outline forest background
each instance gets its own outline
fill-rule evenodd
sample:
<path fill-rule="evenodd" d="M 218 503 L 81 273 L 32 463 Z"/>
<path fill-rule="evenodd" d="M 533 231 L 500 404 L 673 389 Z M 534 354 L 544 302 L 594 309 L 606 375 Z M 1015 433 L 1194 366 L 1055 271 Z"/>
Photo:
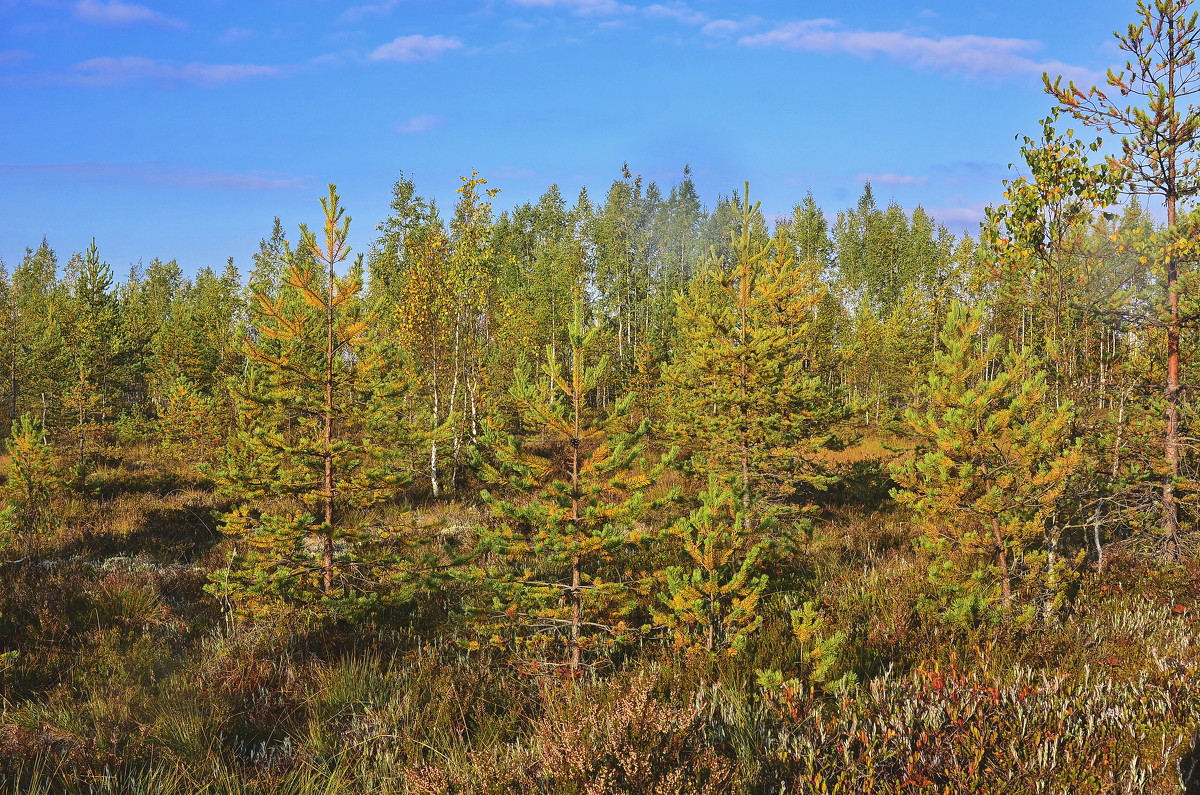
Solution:
<path fill-rule="evenodd" d="M 277 220 L 244 282 L 234 265 L 189 275 L 159 259 L 118 281 L 95 245 L 62 261 L 46 240 L 0 279 L 0 418 L 8 426 L 0 549 L 7 588 L 0 597 L 0 770 L 8 787 L 48 791 L 758 792 L 1193 791 L 1198 784 L 1196 481 L 1189 365 L 1194 347 L 1195 179 L 1197 18 L 1186 1 L 1158 0 L 1118 40 L 1130 60 L 1104 93 L 1046 79 L 1056 107 L 1022 146 L 1023 164 L 976 237 L 952 234 L 922 210 L 879 205 L 871 186 L 831 223 L 810 195 L 770 223 L 745 186 L 706 209 L 689 175 L 665 189 L 625 168 L 602 197 L 549 190 L 537 201 L 497 213 L 493 188 L 471 173 L 446 213 L 403 174 L 367 252 L 348 250 L 349 218 L 331 184 L 317 224 L 289 234 Z M 1112 156 L 1068 125 L 1114 133 L 1124 146 Z"/>

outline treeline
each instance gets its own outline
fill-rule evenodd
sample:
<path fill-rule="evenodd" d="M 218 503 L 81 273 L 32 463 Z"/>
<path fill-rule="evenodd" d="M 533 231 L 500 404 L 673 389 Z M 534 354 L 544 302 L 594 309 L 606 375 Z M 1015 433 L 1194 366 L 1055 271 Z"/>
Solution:
<path fill-rule="evenodd" d="M 712 212 L 704 208 L 688 175 L 667 193 L 626 171 L 598 205 L 584 192 L 569 206 L 553 185 L 539 201 L 495 215 L 482 179 L 467 178 L 450 220 L 405 177 L 395 184 L 391 215 L 381 223 L 368 252 L 353 264 L 367 289 L 359 299 L 375 313 L 380 335 L 392 337 L 418 364 L 440 422 L 452 414 L 477 418 L 506 395 L 517 356 L 544 362 L 546 345 L 562 346 L 575 301 L 583 301 L 589 324 L 599 324 L 612 364 L 601 403 L 667 363 L 676 340 L 677 299 L 705 270 L 733 268 L 730 237 L 739 230 L 740 194 L 720 199 Z M 231 263 L 219 272 L 206 268 L 187 278 L 173 260 L 134 266 L 120 284 L 95 247 L 62 261 L 45 240 L 10 273 L 0 274 L 5 335 L 3 422 L 29 411 L 58 431 L 78 422 L 79 387 L 96 403 L 83 412 L 93 424 L 163 423 L 173 385 L 182 380 L 207 395 L 245 363 L 239 341 L 253 331 L 257 295 L 277 298 L 293 260 L 310 256 L 277 225 L 255 255 L 247 280 Z M 810 195 L 772 230 L 760 215 L 751 219 L 757 237 L 777 237 L 823 292 L 810 349 L 812 370 L 863 406 L 868 424 L 896 419 L 906 403 L 914 373 L 925 370 L 951 301 L 978 302 L 985 281 L 973 239 L 950 234 L 918 207 L 910 215 L 894 203 L 881 210 L 868 183 L 855 209 L 841 213 L 832 228 Z M 456 438 L 466 433 L 455 416 Z"/>
<path fill-rule="evenodd" d="M 1085 145 L 1061 137 L 1047 119 L 1042 140 L 1026 140 L 1028 175 L 1008 184 L 1007 203 L 991 210 L 980 241 L 952 235 L 920 209 L 879 208 L 871 187 L 831 225 L 810 194 L 774 224 L 740 191 L 704 209 L 688 173 L 666 193 L 625 169 L 598 205 L 583 191 L 571 207 L 553 186 L 539 200 L 496 215 L 485 180 L 466 176 L 449 219 L 404 176 L 367 253 L 348 258 L 348 221 L 331 186 L 322 227 L 290 239 L 278 222 L 255 256 L 245 287 L 233 264 L 186 278 L 174 262 L 154 261 L 117 284 L 94 244 L 62 265 L 46 241 L 0 280 L 5 418 L 70 460 L 62 479 L 84 489 L 92 462 L 121 446 L 150 443 L 202 468 L 237 505 L 222 521 L 243 557 L 215 586 L 283 604 L 332 603 L 334 593 L 366 610 L 431 583 L 425 577 L 513 551 L 566 568 L 535 602 L 565 606 L 576 665 L 585 588 L 644 531 L 643 513 L 658 511 L 655 534 L 676 526 L 675 495 L 658 482 L 668 466 L 706 494 L 677 543 L 729 543 L 747 560 L 811 522 L 822 493 L 846 483 L 831 454 L 866 434 L 913 450 L 891 470 L 899 498 L 929 522 L 930 539 L 972 559 L 960 575 L 974 577 L 981 557 L 1005 612 L 1026 579 L 1028 605 L 1041 609 L 1070 586 L 1087 556 L 1098 565 L 1110 543 L 1134 543 L 1178 557 L 1180 538 L 1152 532 L 1164 475 L 1161 449 L 1162 324 L 1153 318 L 1163 290 L 1146 251 L 1163 235 L 1134 201 L 1114 215 L 1118 172 L 1088 164 Z M 471 551 L 417 550 L 400 513 L 385 527 L 371 511 L 381 504 L 468 497 L 480 491 L 506 536 Z M 738 588 L 759 582 L 748 568 Z M 987 589 L 969 598 L 992 604 Z"/>

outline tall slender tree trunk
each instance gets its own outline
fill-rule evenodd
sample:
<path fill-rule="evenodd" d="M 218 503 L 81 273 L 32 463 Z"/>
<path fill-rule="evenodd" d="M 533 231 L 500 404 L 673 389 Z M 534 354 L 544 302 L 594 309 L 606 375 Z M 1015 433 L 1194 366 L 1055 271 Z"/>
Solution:
<path fill-rule="evenodd" d="M 742 491 L 741 500 L 743 512 L 742 522 L 746 532 L 751 532 L 752 526 L 750 511 L 752 499 L 750 484 L 750 452 L 747 401 L 748 403 L 748 366 L 743 352 L 739 365 L 740 454 L 741 464 Z M 747 308 L 750 302 L 751 294 L 749 263 L 742 263 L 741 281 L 739 288 L 739 347 L 744 351 L 749 337 Z"/>
<path fill-rule="evenodd" d="M 455 417 L 459 392 L 461 361 L 463 356 L 461 340 L 461 323 L 459 318 L 456 314 L 455 325 L 455 338 L 452 362 L 452 377 L 451 392 L 448 415 L 451 421 L 452 443 L 452 456 L 450 476 L 450 490 L 453 494 L 457 488 L 457 479 L 460 456 L 460 429 L 458 421 Z"/>
<path fill-rule="evenodd" d="M 570 667 L 573 674 L 581 670 L 581 563 L 579 556 L 575 556 L 572 560 L 572 585 L 570 593 L 571 619 L 570 639 L 571 645 Z"/>
<path fill-rule="evenodd" d="M 431 434 L 430 447 L 430 481 L 432 497 L 436 498 L 440 496 L 441 489 L 439 471 L 438 443 L 435 434 Z M 435 369 L 432 386 L 433 408 L 431 426 L 431 430 L 436 431 L 440 422 L 440 398 L 439 383 Z"/>
<path fill-rule="evenodd" d="M 80 479 L 80 488 L 82 489 L 86 471 L 86 435 L 85 426 L 86 412 L 87 382 L 86 371 L 82 363 L 79 367 L 77 426 L 78 442 L 78 468 L 77 472 Z"/>
<path fill-rule="evenodd" d="M 572 393 L 573 407 L 573 426 L 572 430 L 570 471 L 571 475 L 571 496 L 572 522 L 580 521 L 581 496 L 579 486 L 580 458 L 580 436 L 582 428 L 581 403 L 583 396 L 577 387 Z M 571 649 L 570 666 L 573 674 L 580 671 L 581 661 L 581 556 L 577 554 L 572 557 L 572 584 L 570 594 L 571 618 Z M 572 381 L 577 385 L 583 382 L 577 370 L 581 367 L 581 362 L 575 361 L 572 367 L 576 369 L 576 376 Z"/>
<path fill-rule="evenodd" d="M 1120 470 L 1120 456 L 1124 418 L 1125 395 L 1121 394 L 1119 398 L 1115 440 L 1113 447 L 1113 458 L 1110 473 L 1110 482 L 1115 484 Z M 1094 543 L 1097 556 L 1097 573 L 1103 574 L 1106 562 L 1101 537 L 1101 513 L 1103 500 L 1098 500 L 1094 512 L 1093 523 Z"/>
<path fill-rule="evenodd" d="M 1175 490 L 1175 482 L 1180 470 L 1179 404 L 1180 400 L 1180 332 L 1179 299 L 1177 288 L 1178 266 L 1174 257 L 1168 256 L 1166 266 L 1169 318 L 1166 331 L 1167 349 L 1165 397 L 1166 401 L 1164 447 L 1166 470 L 1163 487 L 1163 517 L 1164 555 L 1172 561 L 1180 558 L 1178 505 Z M 1176 200 L 1174 195 L 1168 195 L 1166 199 L 1168 228 L 1173 228 L 1176 223 Z"/>
<path fill-rule="evenodd" d="M 10 419 L 15 420 L 18 415 L 18 402 L 19 398 L 18 375 L 19 343 L 14 332 L 14 339 L 12 343 L 12 354 L 10 360 L 9 370 L 10 392 Z"/>
<path fill-rule="evenodd" d="M 333 435 L 334 385 L 334 322 L 333 311 L 335 284 L 334 266 L 330 262 L 328 276 L 328 288 L 326 310 L 327 338 L 325 384 L 325 410 L 323 436 L 324 480 L 323 484 L 325 533 L 323 541 L 323 558 L 322 562 L 323 592 L 328 596 L 333 590 L 333 559 L 334 549 L 333 530 L 334 508 L 334 476 L 332 443 Z"/>

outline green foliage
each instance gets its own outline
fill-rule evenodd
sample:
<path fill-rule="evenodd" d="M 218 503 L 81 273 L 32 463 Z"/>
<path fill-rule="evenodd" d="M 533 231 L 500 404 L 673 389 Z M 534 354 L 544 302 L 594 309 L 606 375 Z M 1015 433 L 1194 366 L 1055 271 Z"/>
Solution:
<path fill-rule="evenodd" d="M 493 644 L 545 650 L 551 661 L 573 673 L 580 671 L 585 656 L 597 656 L 614 647 L 632 642 L 640 630 L 630 622 L 638 579 L 606 573 L 616 553 L 643 540 L 634 522 L 654 506 L 644 498 L 645 491 L 663 471 L 666 461 L 651 466 L 643 459 L 648 422 L 631 429 L 627 419 L 634 396 L 630 394 L 601 413 L 589 406 L 589 397 L 605 374 L 608 357 L 593 358 L 599 328 L 585 329 L 582 304 L 577 304 L 570 330 L 567 360 L 549 351 L 542 379 L 534 381 L 528 367 L 518 370 L 511 393 L 528 427 L 539 435 L 540 454 L 514 436 L 494 429 L 487 441 L 495 463 L 481 464 L 482 477 L 504 490 L 480 494 L 503 525 L 481 530 L 480 547 L 499 558 L 481 573 L 496 593 L 493 610 L 500 623 L 485 622 L 485 631 L 491 630 Z"/>
<path fill-rule="evenodd" d="M 225 518 L 225 531 L 234 541 L 227 566 L 214 574 L 213 592 L 245 614 L 264 617 L 283 606 L 317 609 L 318 615 L 362 615 L 380 603 L 405 602 L 413 595 L 404 527 L 368 527 L 359 511 L 388 499 L 407 476 L 396 457 L 409 442 L 402 412 L 405 369 L 394 348 L 370 337 L 369 317 L 357 297 L 362 284 L 357 266 L 347 277 L 338 276 L 334 267 L 347 256 L 348 224 L 333 185 L 322 203 L 326 215 L 324 248 L 307 228 L 301 227 L 303 257 L 291 254 L 288 274 L 276 298 L 259 294 L 254 338 L 245 344 L 250 365 L 246 377 L 233 385 L 239 396 L 237 433 L 230 438 L 226 459 L 214 472 L 223 492 L 239 503 Z"/>
<path fill-rule="evenodd" d="M 86 479 L 91 458 L 107 441 L 117 413 L 116 390 L 119 383 L 119 372 L 116 365 L 125 341 L 120 334 L 117 302 L 112 290 L 112 274 L 110 266 L 101 260 L 94 239 L 85 255 L 74 255 L 67 265 L 67 285 L 70 292 L 64 300 L 64 309 L 70 314 L 71 322 L 65 325 L 63 334 L 70 363 L 70 376 L 62 393 L 63 408 L 69 421 L 71 443 L 75 450 L 76 461 L 74 474 L 77 485 L 82 486 Z"/>
<path fill-rule="evenodd" d="M 1182 100 L 1200 91 L 1200 76 L 1194 68 L 1200 41 L 1200 27 L 1191 0 L 1139 0 L 1137 7 L 1138 21 L 1129 25 L 1126 33 L 1115 33 L 1120 49 L 1129 54 L 1129 59 L 1121 70 L 1109 70 L 1106 83 L 1122 97 L 1140 97 L 1146 106 L 1122 106 L 1096 86 L 1083 92 L 1071 80 L 1064 88 L 1061 77 L 1051 80 L 1049 74 L 1044 75 L 1045 90 L 1067 111 L 1090 126 L 1123 136 L 1121 164 L 1130 170 L 1130 179 L 1140 190 L 1165 196 L 1172 211 L 1169 224 L 1174 225 L 1174 201 L 1200 192 L 1200 166 L 1193 157 L 1200 139 L 1200 110 L 1190 104 L 1182 107 Z"/>
<path fill-rule="evenodd" d="M 164 395 L 159 408 L 162 445 L 165 451 L 179 460 L 206 465 L 210 464 L 214 453 L 220 450 L 225 438 L 225 431 L 230 425 L 228 406 L 222 404 L 219 400 L 204 394 L 196 384 L 181 377 L 163 387 Z"/>
<path fill-rule="evenodd" d="M 568 208 L 557 186 L 551 186 L 535 205 L 526 204 L 500 216 L 494 227 L 496 262 L 500 270 L 496 333 L 498 337 L 493 356 L 493 388 L 502 403 L 507 402 L 507 391 L 518 360 L 525 356 L 539 367 L 545 364 L 542 353 L 546 349 L 561 351 L 569 345 L 567 337 L 575 302 L 583 298 L 587 276 L 583 222 L 591 210 L 586 205 Z"/>
<path fill-rule="evenodd" d="M 1091 127 L 1122 135 L 1123 157 L 1111 159 L 1125 171 L 1126 191 L 1161 196 L 1166 210 L 1167 244 L 1154 251 L 1154 267 L 1161 275 L 1161 298 L 1136 313 L 1143 327 L 1163 330 L 1163 452 L 1160 542 L 1160 555 L 1177 562 L 1181 555 L 1180 491 L 1185 482 L 1182 477 L 1187 448 L 1183 438 L 1183 357 L 1181 345 L 1184 327 L 1191 323 L 1181 312 L 1180 297 L 1195 250 L 1194 234 L 1178 234 L 1179 203 L 1200 194 L 1200 163 L 1195 156 L 1200 139 L 1200 110 L 1187 99 L 1200 92 L 1200 74 L 1195 67 L 1200 45 L 1200 23 L 1190 0 L 1138 0 L 1138 20 L 1116 36 L 1120 48 L 1131 56 L 1121 70 L 1109 70 L 1106 83 L 1123 98 L 1134 96 L 1139 104 L 1123 105 L 1095 86 L 1084 92 L 1071 81 L 1063 88 L 1061 76 L 1051 81 L 1049 74 L 1043 76 L 1046 91 L 1068 112 Z"/>
<path fill-rule="evenodd" d="M 740 499 L 743 523 L 748 527 L 755 517 L 790 514 L 834 481 L 818 458 L 820 452 L 839 445 L 834 426 L 845 416 L 837 395 L 804 368 L 813 311 L 822 300 L 822 290 L 812 270 L 796 265 L 786 238 L 765 239 L 754 231 L 762 225 L 761 210 L 746 197 L 737 209 L 738 230 L 731 237 L 731 255 L 735 258 L 727 271 L 714 265 L 698 276 L 680 300 L 677 319 L 678 337 L 676 357 L 665 372 L 670 433 L 690 453 L 689 464 L 694 472 L 715 476 L 734 488 Z"/>
<path fill-rule="evenodd" d="M 52 517 L 52 502 L 63 486 L 54 449 L 47 440 L 45 431 L 38 420 L 26 412 L 13 422 L 11 433 L 5 444 L 9 459 L 4 484 L 0 491 L 0 499 L 4 500 L 3 511 L 0 515 L 0 553 L 17 538 L 45 530 Z"/>
<path fill-rule="evenodd" d="M 818 609 L 816 602 L 807 599 L 799 609 L 790 611 L 792 633 L 796 639 L 808 647 L 807 661 L 809 666 L 806 672 L 808 680 L 831 689 L 840 686 L 851 686 L 858 680 L 853 671 L 846 671 L 842 653 L 850 637 L 844 629 L 838 629 L 830 632 L 826 624 L 826 619 Z M 761 687 L 772 687 L 772 680 L 760 678 L 759 683 Z M 841 677 L 835 676 L 835 672 L 841 673 Z M 773 684 L 781 685 L 781 681 Z"/>
<path fill-rule="evenodd" d="M 988 210 L 981 240 L 988 247 L 999 292 L 997 325 L 1005 329 L 1009 338 L 1029 347 L 1047 363 L 1054 386 L 1060 391 L 1078 392 L 1070 377 L 1081 369 L 1082 357 L 1100 335 L 1109 332 L 1110 322 L 1101 326 L 1095 313 L 1081 311 L 1084 306 L 1104 305 L 1104 292 L 1111 289 L 1086 244 L 1085 233 L 1103 211 L 1116 201 L 1123 171 L 1104 163 L 1094 166 L 1088 162 L 1088 153 L 1099 151 L 1100 140 L 1086 144 L 1074 138 L 1069 130 L 1064 136 L 1054 128 L 1057 112 L 1042 121 L 1042 138 L 1038 141 L 1025 136 L 1022 152 L 1029 174 L 1005 182 L 1005 203 Z"/>
<path fill-rule="evenodd" d="M 201 394 L 219 399 L 223 396 L 222 381 L 235 370 L 240 358 L 237 344 L 242 332 L 241 325 L 246 314 L 237 271 L 230 263 L 220 275 L 206 268 L 199 271 L 192 281 L 184 281 L 171 300 L 167 317 L 150 342 L 153 372 L 150 386 L 153 394 L 161 401 L 169 390 L 182 379 L 192 384 Z"/>
<path fill-rule="evenodd" d="M 448 231 L 432 207 L 426 215 L 409 197 L 406 211 L 418 214 L 409 223 L 421 222 L 417 228 L 405 227 L 403 274 L 389 274 L 389 292 L 373 306 L 384 314 L 383 328 L 394 329 L 396 342 L 414 361 L 415 390 L 429 447 L 427 476 L 434 498 L 457 488 L 463 465 L 481 429 L 489 388 L 489 349 L 494 319 L 490 310 L 495 300 L 491 201 L 498 191 L 484 187 L 487 181 L 474 174 L 462 178 L 453 220 Z M 401 223 L 395 215 L 387 224 Z"/>
<path fill-rule="evenodd" d="M 1056 613 L 1070 577 L 1058 548 L 1060 527 L 1066 518 L 1057 513 L 1068 479 L 1081 463 L 1081 445 L 1070 436 L 1073 415 L 1069 403 L 1050 404 L 1044 374 L 1029 350 L 1011 351 L 999 360 L 999 338 L 980 341 L 981 314 L 959 305 L 952 309 L 942 339 L 946 351 L 936 356 L 935 367 L 922 391 L 922 407 L 908 411 L 905 423 L 916 448 L 892 467 L 892 475 L 899 487 L 893 494 L 901 504 L 911 506 L 924 522 L 931 548 L 954 559 L 964 588 L 970 589 L 970 578 L 978 566 L 992 563 L 1005 614 L 1014 608 L 1014 583 L 1026 582 L 1026 604 L 1042 606 L 1047 617 Z"/>
<path fill-rule="evenodd" d="M 822 363 L 828 378 L 844 384 L 866 424 L 894 432 L 905 407 L 911 404 L 913 388 L 930 366 L 938 335 L 952 300 L 977 301 L 980 270 L 974 243 L 967 235 L 958 240 L 918 206 L 908 215 L 894 202 L 884 209 L 879 208 L 869 182 L 855 207 L 839 213 L 832 234 L 828 282 L 835 305 L 823 304 L 820 328 L 832 349 L 824 355 L 835 364 Z M 814 250 L 811 230 L 800 250 Z M 811 219 L 802 226 L 814 229 Z"/>
<path fill-rule="evenodd" d="M 732 491 L 713 480 L 700 496 L 702 505 L 667 532 L 668 537 L 682 548 L 686 565 L 669 566 L 665 571 L 666 592 L 659 597 L 666 609 L 654 610 L 655 623 L 670 630 L 676 649 L 702 648 L 710 653 L 735 654 L 743 650 L 750 635 L 761 626 L 763 618 L 759 610 L 759 602 L 767 585 L 767 576 L 762 573 L 769 544 L 761 533 L 746 531 Z"/>

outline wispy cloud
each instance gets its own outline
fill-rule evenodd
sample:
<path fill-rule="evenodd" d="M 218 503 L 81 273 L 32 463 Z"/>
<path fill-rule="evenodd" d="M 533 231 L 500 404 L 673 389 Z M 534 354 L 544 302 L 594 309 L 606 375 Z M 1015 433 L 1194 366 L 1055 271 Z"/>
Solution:
<path fill-rule="evenodd" d="M 384 2 L 370 4 L 366 4 L 350 8 L 343 12 L 338 17 L 338 21 L 343 22 L 356 22 L 370 16 L 385 14 L 397 7 L 404 0 L 384 0 Z"/>
<path fill-rule="evenodd" d="M 706 23 L 701 29 L 701 33 L 710 36 L 730 36 L 756 26 L 762 23 L 762 19 L 758 17 L 751 17 L 743 20 L 719 19 Z"/>
<path fill-rule="evenodd" d="M 630 12 L 636 10 L 634 6 L 622 3 L 617 0 L 509 0 L 512 4 L 523 7 L 536 8 L 560 8 L 582 16 L 591 16 L 610 15 Z"/>
<path fill-rule="evenodd" d="M 32 53 L 24 50 L 0 50 L 0 66 L 15 64 L 32 57 Z"/>
<path fill-rule="evenodd" d="M 43 77 L 43 81 L 103 87 L 146 81 L 167 85 L 188 84 L 200 86 L 209 86 L 240 81 L 245 79 L 283 76 L 287 70 L 279 67 L 254 64 L 212 64 L 197 62 L 183 63 L 128 56 L 95 58 L 73 65 L 69 73 Z"/>
<path fill-rule="evenodd" d="M 1031 40 L 968 35 L 937 37 L 922 36 L 902 31 L 852 31 L 842 29 L 834 19 L 813 19 L 787 24 L 767 32 L 743 37 L 738 42 L 747 47 L 779 47 L 799 51 L 821 53 L 842 53 L 865 59 L 882 56 L 904 64 L 940 72 L 976 76 L 1005 77 L 1046 72 L 1076 76 L 1093 76 L 1089 70 L 1055 61 L 1038 61 L 1029 56 L 1042 46 Z"/>
<path fill-rule="evenodd" d="M 143 5 L 123 2 L 116 0 L 80 0 L 72 6 L 73 17 L 89 23 L 122 26 L 140 24 L 149 24 L 178 29 L 186 28 L 186 24 L 182 21 L 153 10 Z"/>
<path fill-rule="evenodd" d="M 677 0 L 663 4 L 654 4 L 644 7 L 643 13 L 651 17 L 669 19 L 688 25 L 703 25 L 709 21 L 708 15 L 696 10 Z"/>
<path fill-rule="evenodd" d="M 464 45 L 460 38 L 440 35 L 428 36 L 415 34 L 396 38 L 391 42 L 379 47 L 371 53 L 370 59 L 374 61 L 389 61 L 412 62 L 430 60 L 445 52 L 461 49 Z"/>
<path fill-rule="evenodd" d="M 396 131 L 405 134 L 418 134 L 430 132 L 440 126 L 445 119 L 443 116 L 433 115 L 418 115 L 407 120 L 397 125 Z"/>
<path fill-rule="evenodd" d="M 83 183 L 113 183 L 244 191 L 265 191 L 306 189 L 307 185 L 302 178 L 265 171 L 237 171 L 198 169 L 157 162 L 131 163 L 94 162 L 86 163 L 23 165 L 0 165 L 0 179 L 26 180 L 47 180 Z"/>
<path fill-rule="evenodd" d="M 928 183 L 928 178 L 924 176 L 918 176 L 892 173 L 864 173 L 858 174 L 855 178 L 856 182 L 860 183 L 868 181 L 874 184 L 879 184 L 899 186 L 904 185 L 922 185 Z"/>
<path fill-rule="evenodd" d="M 961 231 L 975 232 L 985 216 L 983 205 L 932 208 L 927 211 L 931 217 L 951 228 Z"/>

